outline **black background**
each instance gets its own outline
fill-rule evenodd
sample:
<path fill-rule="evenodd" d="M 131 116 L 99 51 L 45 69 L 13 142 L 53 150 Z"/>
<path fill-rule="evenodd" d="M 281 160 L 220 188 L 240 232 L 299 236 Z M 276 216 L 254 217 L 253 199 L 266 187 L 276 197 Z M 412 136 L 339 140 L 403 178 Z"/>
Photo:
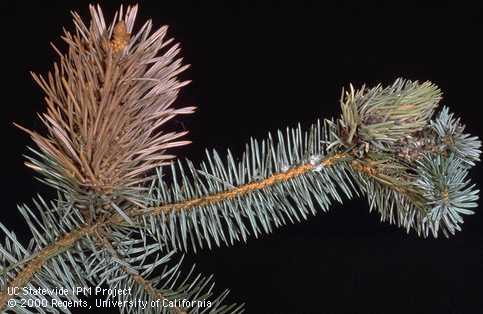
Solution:
<path fill-rule="evenodd" d="M 179 118 L 173 126 L 190 130 L 192 145 L 175 150 L 178 155 L 200 162 L 205 148 L 230 149 L 240 153 L 250 136 L 261 138 L 268 132 L 301 122 L 305 127 L 320 117 L 331 117 L 337 114 L 341 86 L 382 83 L 389 84 L 397 77 L 435 81 L 444 91 L 443 103 L 461 116 L 470 133 L 482 135 L 481 109 L 482 37 L 482 6 L 441 3 L 437 6 L 411 5 L 402 0 L 393 4 L 357 2 L 317 2 L 301 1 L 290 3 L 267 1 L 263 3 L 215 2 L 141 1 L 137 26 L 150 17 L 157 26 L 170 25 L 169 34 L 181 43 L 183 60 L 193 66 L 181 76 L 194 81 L 182 93 L 177 105 L 198 105 L 196 114 Z M 218 291 L 230 287 L 229 301 L 247 302 L 246 313 L 483 313 L 483 215 L 480 210 L 465 221 L 464 230 L 451 239 L 420 239 L 393 226 L 380 222 L 377 213 L 369 213 L 365 200 L 357 199 L 334 205 L 328 214 L 321 213 L 305 222 L 285 227 L 269 235 L 227 248 L 204 251 L 195 256 L 188 256 L 185 268 L 195 261 L 200 272 L 215 275 Z M 2 1 L 0 54 L 2 153 L 2 190 L 1 221 L 25 240 L 29 239 L 27 230 L 15 209 L 17 203 L 28 202 L 37 193 L 52 195 L 49 190 L 33 179 L 33 172 L 24 167 L 22 155 L 31 142 L 27 136 L 11 125 L 13 121 L 34 129 L 42 129 L 35 113 L 44 110 L 41 93 L 27 72 L 47 73 L 56 57 L 48 42 L 65 49 L 60 37 L 63 25 L 73 30 L 69 11 L 76 10 L 84 17 L 88 16 L 87 1 Z M 120 2 L 103 2 L 104 11 L 110 18 Z M 479 184 L 482 168 L 480 164 L 471 171 L 472 177 Z M 97 312 L 109 313 L 108 308 Z"/>

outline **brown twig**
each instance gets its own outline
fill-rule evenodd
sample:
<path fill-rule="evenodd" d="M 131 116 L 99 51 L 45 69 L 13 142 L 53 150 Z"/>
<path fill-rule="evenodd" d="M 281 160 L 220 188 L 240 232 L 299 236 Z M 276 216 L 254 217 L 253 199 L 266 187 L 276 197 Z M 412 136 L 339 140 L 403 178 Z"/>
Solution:
<path fill-rule="evenodd" d="M 237 187 L 233 189 L 207 196 L 152 208 L 147 209 L 134 208 L 125 212 L 131 218 L 152 215 L 158 215 L 162 212 L 189 210 L 195 208 L 245 195 L 256 190 L 260 190 L 269 186 L 284 182 L 313 170 L 314 165 L 309 163 L 300 165 L 282 173 L 276 173 L 269 177 L 261 181 L 253 182 Z M 27 263 L 14 279 L 7 284 L 4 290 L 0 294 L 0 310 L 5 309 L 7 301 L 12 297 L 7 292 L 9 287 L 24 287 L 49 259 L 50 257 L 54 256 L 67 247 L 71 247 L 78 241 L 84 237 L 98 233 L 100 228 L 104 227 L 107 224 L 121 224 L 124 220 L 120 214 L 115 214 L 109 219 L 95 222 L 84 226 L 65 235 L 56 242 L 48 246 L 41 251 Z M 333 166 L 342 159 L 350 156 L 345 153 L 339 153 L 328 157 L 320 163 L 327 167 Z"/>

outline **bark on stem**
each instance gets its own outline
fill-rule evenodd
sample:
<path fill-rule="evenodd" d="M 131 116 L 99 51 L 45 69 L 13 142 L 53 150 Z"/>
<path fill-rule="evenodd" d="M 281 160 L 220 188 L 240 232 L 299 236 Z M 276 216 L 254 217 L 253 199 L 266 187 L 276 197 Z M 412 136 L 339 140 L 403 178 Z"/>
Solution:
<path fill-rule="evenodd" d="M 255 182 L 251 182 L 229 190 L 207 196 L 147 209 L 134 208 L 126 211 L 129 217 L 133 218 L 150 215 L 157 215 L 163 212 L 186 210 L 226 200 L 245 195 L 253 191 L 262 189 L 279 183 L 284 182 L 313 170 L 315 166 L 309 163 L 305 163 L 282 173 L 276 173 L 263 180 Z M 8 294 L 8 288 L 16 287 L 23 288 L 51 257 L 55 256 L 59 253 L 72 246 L 84 237 L 92 235 L 107 224 L 118 224 L 123 222 L 124 218 L 118 214 L 114 214 L 109 220 L 97 221 L 70 232 L 63 236 L 56 242 L 46 247 L 35 255 L 31 260 L 27 262 L 21 271 L 7 284 L 5 288 L 0 294 L 0 311 L 5 310 L 7 303 L 13 296 Z M 349 153 L 338 153 L 327 157 L 320 163 L 327 167 L 333 166 L 341 159 L 349 157 Z"/>

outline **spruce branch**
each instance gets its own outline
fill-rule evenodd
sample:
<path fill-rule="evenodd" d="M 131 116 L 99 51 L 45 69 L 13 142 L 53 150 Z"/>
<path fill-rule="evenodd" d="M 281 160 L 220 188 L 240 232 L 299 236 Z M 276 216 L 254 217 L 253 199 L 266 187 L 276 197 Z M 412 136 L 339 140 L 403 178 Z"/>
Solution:
<path fill-rule="evenodd" d="M 75 33 L 66 32 L 63 37 L 69 48 L 67 55 L 54 47 L 61 59 L 46 77 L 32 75 L 46 95 L 47 111 L 40 116 L 48 131 L 45 135 L 20 127 L 29 134 L 37 146 L 27 158 L 27 165 L 39 173 L 42 181 L 56 189 L 59 197 L 49 203 L 39 197 L 34 201 L 35 209 L 25 205 L 17 207 L 33 234 L 28 246 L 20 243 L 14 233 L 0 224 L 5 240 L 0 246 L 0 310 L 5 310 L 10 299 L 27 299 L 43 302 L 50 298 L 80 301 L 75 294 L 47 296 L 29 293 L 9 295 L 9 288 L 45 288 L 102 285 L 123 289 L 134 286 L 133 295 L 118 296 L 118 301 L 187 300 L 212 303 L 210 307 L 178 305 L 134 310 L 120 305 L 120 312 L 153 313 L 242 313 L 243 305 L 223 305 L 227 290 L 215 297 L 212 277 L 193 276 L 193 268 L 183 278 L 181 268 L 182 257 L 172 266 L 173 257 L 180 252 L 233 244 L 303 219 L 320 210 L 327 211 L 334 201 L 342 203 L 345 197 L 366 196 L 371 210 L 378 210 L 382 219 L 425 237 L 452 234 L 461 229 L 463 216 L 473 213 L 479 192 L 469 178 L 469 171 L 479 159 L 481 143 L 478 138 L 465 133 L 460 120 L 445 107 L 435 116 L 442 92 L 432 83 L 397 79 L 391 86 L 355 89 L 352 85 L 341 96 L 341 116 L 332 120 L 319 120 L 305 131 L 300 125 L 270 134 L 263 140 L 251 139 L 241 157 L 236 159 L 228 149 L 225 157 L 215 151 L 207 151 L 205 160 L 197 165 L 189 160 L 175 160 L 168 149 L 190 143 L 180 138 L 187 133 L 165 130 L 166 123 L 176 115 L 193 113 L 194 107 L 176 108 L 172 107 L 180 88 L 188 83 L 177 80 L 177 75 L 186 68 L 178 57 L 179 47 L 166 40 L 166 26 L 152 33 L 150 21 L 134 33 L 134 23 L 138 7 L 121 8 L 111 23 L 106 23 L 100 8 L 90 6 L 91 22 L 88 26 L 74 12 Z M 22 313 L 69 312 L 69 308 L 49 307 L 28 309 L 17 307 L 9 310 Z"/>
<path fill-rule="evenodd" d="M 209 313 L 240 313 L 244 304 L 240 305 L 233 304 L 229 306 L 221 305 L 229 290 L 226 290 L 216 298 L 211 299 L 213 286 L 212 277 L 193 276 L 194 265 L 182 281 L 179 272 L 183 257 L 173 266 L 167 265 L 176 251 L 159 256 L 156 243 L 147 246 L 145 241 L 125 240 L 115 248 L 103 235 L 99 235 L 106 256 L 96 259 L 100 266 L 97 270 L 99 283 L 107 282 L 112 287 L 123 290 L 133 288 L 130 295 L 120 295 L 116 298 L 123 306 L 120 312 L 129 311 L 123 308 L 130 302 L 150 304 L 157 301 L 160 305 L 167 303 L 173 305 L 168 307 L 160 306 L 149 311 L 153 313 L 174 313 L 178 314 L 189 313 L 204 313 L 209 307 Z M 160 275 L 153 278 L 147 279 L 153 272 L 164 265 Z M 210 305 L 205 310 L 196 308 L 198 303 Z M 144 313 L 146 309 L 130 310 L 134 313 Z M 142 244 L 137 250 L 133 249 L 133 245 Z M 189 302 L 181 302 L 177 300 L 188 300 Z M 152 254 L 156 254 L 155 258 L 150 258 Z"/>
<path fill-rule="evenodd" d="M 166 153 L 167 149 L 188 144 L 187 140 L 178 140 L 188 132 L 166 132 L 160 128 L 176 115 L 192 113 L 195 107 L 171 108 L 180 88 L 188 83 L 178 81 L 176 76 L 187 68 L 178 57 L 179 46 L 171 44 L 172 40 L 165 40 L 167 27 L 163 27 L 151 34 L 152 23 L 148 20 L 137 33 L 132 33 L 138 6 L 129 7 L 124 15 L 122 10 L 115 15 L 113 23 L 107 26 L 100 7 L 90 6 L 92 20 L 90 26 L 85 25 L 78 14 L 74 13 L 75 34 L 65 31 L 63 38 L 69 46 L 68 54 L 64 55 L 56 48 L 60 56 L 60 64 L 54 64 L 54 69 L 46 78 L 32 73 L 34 79 L 46 94 L 47 112 L 40 116 L 48 131 L 47 136 L 19 127 L 29 133 L 39 148 L 37 160 L 30 158 L 27 165 L 43 174 L 48 182 L 68 195 L 74 195 L 73 199 L 90 211 L 99 210 L 108 200 L 125 200 L 136 204 L 140 202 L 136 197 L 141 182 L 148 180 L 146 176 L 150 169 L 166 164 L 174 156 Z M 97 200 L 101 206 L 87 208 L 93 197 L 102 198 Z"/>

